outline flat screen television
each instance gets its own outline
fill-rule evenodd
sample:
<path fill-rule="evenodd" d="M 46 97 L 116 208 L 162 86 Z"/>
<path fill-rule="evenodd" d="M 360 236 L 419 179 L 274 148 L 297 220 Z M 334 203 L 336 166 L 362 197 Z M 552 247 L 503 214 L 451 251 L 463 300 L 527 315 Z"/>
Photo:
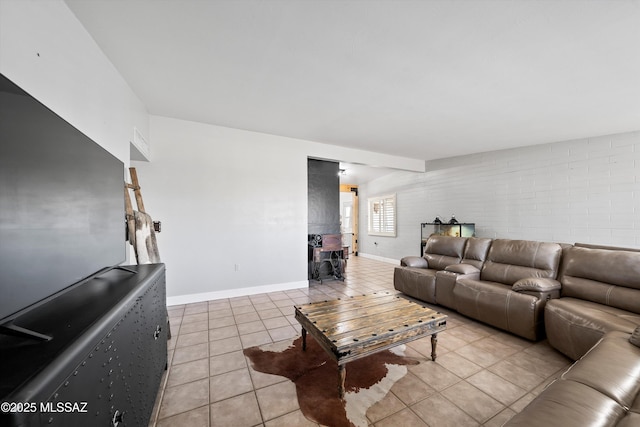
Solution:
<path fill-rule="evenodd" d="M 5 77 L 0 74 L 0 325 L 9 323 L 19 314 L 103 269 L 118 265 L 125 260 L 124 166 L 122 162 Z"/>

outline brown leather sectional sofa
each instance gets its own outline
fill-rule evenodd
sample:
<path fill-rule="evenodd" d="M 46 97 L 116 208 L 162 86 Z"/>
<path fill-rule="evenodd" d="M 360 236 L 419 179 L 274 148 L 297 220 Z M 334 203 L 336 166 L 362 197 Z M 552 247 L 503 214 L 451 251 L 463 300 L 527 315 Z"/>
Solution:
<path fill-rule="evenodd" d="M 562 252 L 559 244 L 521 240 L 465 238 L 461 237 L 433 236 L 427 240 L 423 257 L 404 257 L 394 272 L 394 287 L 404 293 L 418 299 L 448 307 L 468 316 L 532 340 L 544 337 L 543 310 L 548 300 L 559 296 L 560 284 L 556 279 Z"/>
<path fill-rule="evenodd" d="M 394 288 L 406 294 L 424 301 L 453 309 L 467 316 L 535 341 L 547 336 L 551 345 L 574 360 L 586 353 L 606 332 L 614 330 L 630 333 L 640 324 L 640 250 L 578 244 L 572 245 L 522 240 L 453 237 L 433 235 L 426 241 L 423 257 L 412 256 L 403 258 L 394 272 Z"/>
<path fill-rule="evenodd" d="M 640 426 L 640 328 L 633 334 L 617 331 L 608 332 L 579 360 L 575 363 L 559 378 L 546 387 L 536 398 L 504 425 L 510 427 L 517 426 L 536 427 L 540 426 L 560 427 L 609 426 L 627 427 Z"/>
<path fill-rule="evenodd" d="M 504 426 L 539 426 L 580 427 L 588 425 L 609 426 L 640 426 L 640 251 L 630 249 L 501 239 L 489 240 L 485 259 L 467 264 L 464 259 L 466 246 L 478 247 L 479 243 L 487 244 L 486 239 L 467 238 L 461 253 L 461 238 L 431 236 L 425 248 L 424 262 L 412 257 L 403 258 L 394 275 L 394 288 L 414 297 L 427 296 L 426 301 L 454 309 L 468 316 L 532 340 L 538 340 L 546 335 L 552 346 L 577 362 L 533 400 L 527 407 L 508 422 Z M 451 255 L 453 245 L 457 248 L 453 257 L 457 261 L 448 266 L 429 260 Z M 427 284 L 429 290 L 427 294 L 420 286 Z M 437 244 L 428 244 L 432 238 Z"/>

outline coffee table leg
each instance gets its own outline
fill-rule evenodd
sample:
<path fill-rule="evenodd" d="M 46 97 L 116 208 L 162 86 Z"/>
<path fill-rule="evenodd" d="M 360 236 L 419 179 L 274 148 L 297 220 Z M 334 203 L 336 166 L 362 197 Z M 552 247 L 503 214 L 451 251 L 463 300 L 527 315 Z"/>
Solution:
<path fill-rule="evenodd" d="M 344 398 L 345 388 L 346 370 L 346 366 L 344 365 L 340 365 L 338 366 L 339 376 L 339 394 L 340 398 Z"/>
<path fill-rule="evenodd" d="M 303 327 L 301 332 L 302 334 L 302 350 L 305 351 L 306 351 L 306 340 L 307 332 L 305 328 Z"/>
<path fill-rule="evenodd" d="M 432 361 L 435 361 L 436 359 L 436 355 L 437 337 L 437 332 L 436 334 L 432 334 L 431 337 L 432 352 L 431 353 Z"/>

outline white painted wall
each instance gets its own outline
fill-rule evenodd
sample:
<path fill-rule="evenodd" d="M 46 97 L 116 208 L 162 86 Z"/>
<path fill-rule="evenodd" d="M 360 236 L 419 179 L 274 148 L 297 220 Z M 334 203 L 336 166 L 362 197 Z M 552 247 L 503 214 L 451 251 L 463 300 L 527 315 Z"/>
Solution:
<path fill-rule="evenodd" d="M 167 291 L 170 304 L 174 304 L 307 286 L 307 160 L 309 156 L 337 160 L 365 159 L 381 166 L 424 170 L 424 162 L 294 139 L 162 117 L 151 116 L 151 136 L 153 143 L 153 162 L 134 162 L 143 191 L 145 207 L 154 219 L 162 221 L 162 231 L 157 236 L 161 258 L 167 265 Z"/>
<path fill-rule="evenodd" d="M 129 161 L 129 144 L 133 139 L 135 126 L 144 136 L 148 138 L 149 126 L 146 108 L 133 92 L 64 2 L 60 0 L 0 0 L 0 72 L 30 94 L 128 165 Z"/>
<path fill-rule="evenodd" d="M 148 114 L 144 106 L 62 0 L 0 0 L 0 72 L 117 157 L 128 167 L 130 162 L 130 143 L 134 141 L 135 127 L 150 144 L 152 164 L 137 162 L 146 209 L 163 222 L 163 231 L 158 237 L 162 258 L 167 264 L 168 290 L 170 296 L 206 294 L 220 290 L 230 293 L 249 293 L 254 287 L 306 285 L 306 168 L 307 156 L 370 164 L 410 170 L 424 170 L 424 161 L 383 155 L 322 144 L 156 118 L 157 128 L 151 134 Z M 153 136 L 159 139 L 157 150 Z"/>
<path fill-rule="evenodd" d="M 420 222 L 430 222 L 438 215 L 447 221 L 453 213 L 460 222 L 476 222 L 476 234 L 480 237 L 524 239 L 572 243 L 579 242 L 640 248 L 640 131 L 635 132 L 476 154 L 427 162 L 427 172 L 423 174 L 397 172 L 360 186 L 361 224 L 366 224 L 366 198 L 396 191 L 398 210 L 398 238 L 385 238 L 367 235 L 366 230 L 359 235 L 360 250 L 362 254 L 397 260 L 406 255 L 419 255 Z"/>

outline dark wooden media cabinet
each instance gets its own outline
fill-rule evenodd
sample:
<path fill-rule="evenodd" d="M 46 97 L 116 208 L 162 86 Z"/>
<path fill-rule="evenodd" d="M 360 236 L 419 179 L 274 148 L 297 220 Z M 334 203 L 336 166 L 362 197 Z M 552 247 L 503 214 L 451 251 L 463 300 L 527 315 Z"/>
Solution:
<path fill-rule="evenodd" d="M 156 397 L 167 362 L 167 320 L 164 264 L 148 264 L 112 269 L 71 287 L 13 320 L 16 326 L 51 337 L 48 341 L 4 334 L 0 335 L 0 399 L 2 406 L 0 426 L 147 426 L 152 413 Z"/>

